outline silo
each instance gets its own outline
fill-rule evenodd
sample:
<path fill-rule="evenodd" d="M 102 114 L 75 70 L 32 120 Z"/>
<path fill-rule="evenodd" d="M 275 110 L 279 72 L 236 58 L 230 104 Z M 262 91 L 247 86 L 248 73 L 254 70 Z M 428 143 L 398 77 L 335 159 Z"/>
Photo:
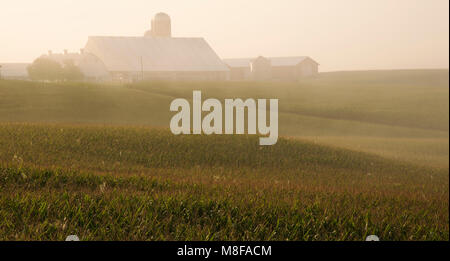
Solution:
<path fill-rule="evenodd" d="M 152 21 L 152 35 L 158 37 L 171 37 L 171 21 L 170 16 L 164 13 L 157 13 L 154 17 Z"/>

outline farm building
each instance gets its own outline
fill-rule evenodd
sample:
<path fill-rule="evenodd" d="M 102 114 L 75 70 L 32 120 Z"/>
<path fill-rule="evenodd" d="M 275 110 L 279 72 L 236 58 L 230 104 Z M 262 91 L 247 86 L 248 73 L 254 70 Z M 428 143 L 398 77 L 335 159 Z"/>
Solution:
<path fill-rule="evenodd" d="M 0 63 L 0 79 L 27 79 L 28 75 L 27 68 L 30 65 L 27 63 Z"/>
<path fill-rule="evenodd" d="M 294 81 L 306 76 L 311 76 L 317 74 L 319 64 L 308 56 L 286 57 L 269 57 L 267 58 L 260 56 L 256 58 L 253 58 L 223 59 L 230 69 L 230 80 L 271 80 L 290 81 Z"/>
<path fill-rule="evenodd" d="M 169 16 L 163 13 L 157 13 L 152 21 L 152 29 L 146 32 L 143 37 L 90 36 L 84 48 L 84 52 L 94 55 L 100 59 L 110 74 L 113 80 L 132 80 L 151 79 L 196 80 L 227 80 L 230 70 L 203 38 L 185 38 L 171 37 L 171 24 Z"/>
<path fill-rule="evenodd" d="M 151 29 L 145 32 L 144 36 L 150 37 L 148 36 L 165 37 L 171 37 L 171 20 L 169 16 L 167 14 L 163 13 L 157 13 L 151 22 Z"/>
<path fill-rule="evenodd" d="M 65 49 L 64 53 L 54 53 L 50 51 L 40 57 L 53 60 L 63 65 L 68 62 L 72 63 L 78 67 L 84 75 L 86 80 L 104 81 L 109 80 L 126 82 L 146 79 L 187 80 L 228 80 L 230 70 L 203 38 L 180 38 L 171 36 L 171 21 L 169 15 L 159 12 L 151 21 L 152 28 L 145 32 L 143 36 L 133 37 L 109 36 L 90 36 L 84 48 L 80 49 L 80 53 L 69 53 Z M 26 67 L 22 67 L 23 76 L 28 77 Z M 10 68 L 5 69 L 9 76 Z"/>
<path fill-rule="evenodd" d="M 157 13 L 151 21 L 151 29 L 147 31 L 141 36 L 130 37 L 118 36 L 90 36 L 85 46 L 77 53 L 70 53 L 66 51 L 62 53 L 50 53 L 40 56 L 56 61 L 62 65 L 70 62 L 79 67 L 86 80 L 103 81 L 122 81 L 126 82 L 157 79 L 166 80 L 266 80 L 295 81 L 303 77 L 317 74 L 319 64 L 308 56 L 286 57 L 265 57 L 261 56 L 254 58 L 226 59 L 222 60 L 203 38 L 185 37 L 172 37 L 170 17 L 164 13 Z M 15 71 L 21 69 L 20 77 L 27 77 L 26 67 L 17 65 Z M 4 74 L 12 74 L 12 65 L 4 69 Z"/>
<path fill-rule="evenodd" d="M 203 38 L 140 37 L 114 37 L 92 36 L 89 39 L 84 49 L 85 52 L 93 54 L 103 62 L 106 68 L 110 73 L 113 80 L 167 79 L 180 80 L 226 80 L 228 77 L 229 69 L 215 53 Z"/>

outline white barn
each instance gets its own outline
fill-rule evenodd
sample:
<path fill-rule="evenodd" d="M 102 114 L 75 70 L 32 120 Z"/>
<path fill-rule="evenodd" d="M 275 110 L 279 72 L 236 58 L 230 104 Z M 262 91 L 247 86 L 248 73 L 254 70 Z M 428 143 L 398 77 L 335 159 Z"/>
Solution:
<path fill-rule="evenodd" d="M 203 38 L 181 38 L 148 36 L 138 37 L 90 36 L 84 50 L 85 53 L 93 54 L 101 60 L 110 74 L 113 80 L 167 79 L 180 80 L 224 80 L 228 79 L 229 69 Z"/>
<path fill-rule="evenodd" d="M 186 38 L 172 37 L 171 32 L 171 21 L 169 15 L 162 13 L 157 13 L 152 21 L 152 28 L 145 32 L 144 36 L 140 37 L 90 36 L 82 52 L 93 55 L 100 59 L 113 80 L 122 80 L 129 81 L 147 79 L 197 80 L 224 80 L 228 79 L 230 70 L 203 38 Z"/>
<path fill-rule="evenodd" d="M 171 24 L 170 17 L 163 13 L 158 13 L 152 20 L 152 28 L 145 32 L 143 36 L 130 37 L 114 36 L 90 36 L 85 46 L 77 53 L 70 53 L 66 51 L 62 53 L 50 53 L 40 56 L 63 64 L 68 61 L 79 67 L 87 80 L 108 80 L 129 82 L 134 81 L 154 79 L 177 80 L 228 80 L 230 70 L 203 38 L 184 38 L 171 36 Z"/>

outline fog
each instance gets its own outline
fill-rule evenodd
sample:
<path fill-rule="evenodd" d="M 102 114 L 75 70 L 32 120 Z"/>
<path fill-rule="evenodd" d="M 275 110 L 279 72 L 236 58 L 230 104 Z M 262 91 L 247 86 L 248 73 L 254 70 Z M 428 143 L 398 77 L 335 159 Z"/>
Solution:
<path fill-rule="evenodd" d="M 64 49 L 75 52 L 85 45 L 88 35 L 140 36 L 150 28 L 150 20 L 156 12 L 166 12 L 171 16 L 173 37 L 204 37 L 221 58 L 268 56 L 293 56 L 304 55 L 312 57 L 319 62 L 321 71 L 383 69 L 438 68 L 448 68 L 449 60 L 449 10 L 449 0 L 382 0 L 378 1 L 344 0 L 323 0 L 313 1 L 291 0 L 240 1 L 168 0 L 163 1 L 133 0 L 116 2 L 103 0 L 94 1 L 80 0 L 45 0 L 37 1 L 13 0 L 2 0 L 0 10 L 0 62 L 29 62 L 49 50 L 60 53 Z"/>

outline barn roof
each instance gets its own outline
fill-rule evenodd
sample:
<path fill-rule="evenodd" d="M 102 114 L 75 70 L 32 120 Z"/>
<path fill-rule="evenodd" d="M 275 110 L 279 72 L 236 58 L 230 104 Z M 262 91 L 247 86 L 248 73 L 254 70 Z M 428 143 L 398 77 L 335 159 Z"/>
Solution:
<path fill-rule="evenodd" d="M 182 38 L 160 37 L 130 37 L 90 36 L 84 50 L 95 55 L 102 60 L 106 67 L 110 71 L 141 71 L 141 60 L 144 71 L 183 71 L 187 72 L 204 71 L 228 71 L 228 68 L 203 38 Z"/>
<path fill-rule="evenodd" d="M 296 56 L 292 57 L 265 57 L 270 60 L 272 66 L 294 66 L 302 62 L 307 59 L 309 59 L 316 63 L 318 63 L 315 61 L 307 56 Z M 231 67 L 249 67 L 250 62 L 256 58 L 237 58 L 235 59 L 226 59 L 222 60 Z"/>

